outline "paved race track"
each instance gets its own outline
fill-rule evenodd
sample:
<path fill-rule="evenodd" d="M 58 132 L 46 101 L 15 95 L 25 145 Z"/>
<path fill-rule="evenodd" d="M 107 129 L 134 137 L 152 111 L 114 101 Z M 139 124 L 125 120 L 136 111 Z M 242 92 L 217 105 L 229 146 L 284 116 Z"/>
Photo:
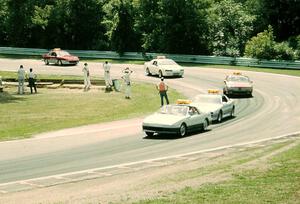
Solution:
<path fill-rule="evenodd" d="M 184 138 L 175 138 L 168 136 L 153 138 L 144 138 L 144 134 L 141 130 L 141 124 L 142 118 L 77 128 L 43 134 L 31 139 L 16 141 L 4 142 L 0 143 L 0 184 L 41 177 L 120 164 L 176 155 L 234 144 L 249 142 L 266 138 L 275 137 L 300 131 L 300 78 L 281 75 L 251 72 L 246 73 L 254 82 L 254 98 L 248 98 L 236 99 L 236 117 L 219 124 L 212 125 L 207 132 L 191 135 Z M 184 78 L 166 79 L 167 84 L 172 87 L 182 92 L 188 97 L 192 97 L 198 93 L 204 92 L 211 87 L 221 89 L 226 75 L 233 72 L 229 70 L 201 68 L 186 68 Z M 18 60 L 0 59 L 0 70 L 12 70 L 16 71 L 20 64 L 24 65 L 26 69 L 33 67 L 37 73 L 67 74 L 82 75 L 82 62 L 76 67 L 45 66 L 42 61 L 34 60 Z M 156 83 L 160 80 L 155 77 L 145 77 L 142 65 L 129 65 L 134 71 L 133 80 L 146 80 L 152 83 Z M 92 75 L 103 74 L 101 63 L 89 63 Z M 128 65 L 112 65 L 112 76 L 119 77 L 121 70 Z"/>

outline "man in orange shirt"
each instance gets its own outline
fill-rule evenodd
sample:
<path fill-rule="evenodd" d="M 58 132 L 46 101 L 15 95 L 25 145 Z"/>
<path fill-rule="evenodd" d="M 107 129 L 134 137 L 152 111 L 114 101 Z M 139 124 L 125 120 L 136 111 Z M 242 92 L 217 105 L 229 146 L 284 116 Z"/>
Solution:
<path fill-rule="evenodd" d="M 161 81 L 157 86 L 157 88 L 159 92 L 161 99 L 161 106 L 165 105 L 164 104 L 164 102 L 163 98 L 165 98 L 167 104 L 169 104 L 168 95 L 167 97 L 168 86 L 165 84 L 164 79 L 162 76 Z"/>

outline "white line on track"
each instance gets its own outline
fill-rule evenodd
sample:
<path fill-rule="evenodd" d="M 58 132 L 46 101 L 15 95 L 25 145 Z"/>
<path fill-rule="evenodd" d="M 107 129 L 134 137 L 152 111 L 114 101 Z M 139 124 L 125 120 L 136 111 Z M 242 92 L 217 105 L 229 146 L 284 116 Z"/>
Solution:
<path fill-rule="evenodd" d="M 249 142 L 234 144 L 236 145 L 229 145 L 213 148 L 197 151 L 190 152 L 188 153 L 180 154 L 152 159 L 139 161 L 135 162 L 124 163 L 116 165 L 109 166 L 78 171 L 60 174 L 30 179 L 14 181 L 12 182 L 2 183 L 1 182 L 0 187 L 13 184 L 28 183 L 35 181 L 60 177 L 62 177 L 79 174 L 86 173 L 91 173 L 91 172 L 103 170 L 115 168 L 123 168 L 132 165 L 141 164 L 151 162 L 156 162 L 162 160 L 190 156 L 195 154 L 211 152 L 225 149 L 237 147 L 242 146 L 251 145 L 272 140 L 280 139 L 280 138 L 296 136 L 300 134 L 300 131 L 296 132 L 295 132 L 278 136 L 266 138 Z"/>

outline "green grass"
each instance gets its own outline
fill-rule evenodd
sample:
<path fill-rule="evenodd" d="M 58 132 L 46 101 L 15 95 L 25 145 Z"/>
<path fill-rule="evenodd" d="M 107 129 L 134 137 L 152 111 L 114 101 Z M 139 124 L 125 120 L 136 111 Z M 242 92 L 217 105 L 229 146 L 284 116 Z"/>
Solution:
<path fill-rule="evenodd" d="M 124 97 L 124 93 L 120 92 L 116 92 L 106 93 L 101 90 L 92 90 L 89 92 L 84 92 L 81 90 L 59 89 L 38 89 L 39 94 L 34 94 L 16 95 L 16 88 L 5 89 L 5 93 L 0 93 L 0 127 L 0 140 L 10 140 L 30 137 L 35 134 L 47 131 L 90 124 L 110 121 L 131 118 L 151 113 L 160 107 L 160 98 L 153 84 L 133 83 L 132 90 L 132 99 L 127 101 Z M 178 98 L 182 96 L 174 90 L 169 90 L 170 101 L 173 102 Z"/>
<path fill-rule="evenodd" d="M 300 195 L 300 146 L 299 144 L 294 147 L 269 159 L 266 164 L 269 168 L 265 169 L 255 168 L 240 170 L 232 174 L 233 178 L 221 183 L 213 184 L 206 184 L 200 187 L 196 188 L 187 187 L 179 192 L 174 192 L 173 194 L 165 195 L 164 197 L 151 200 L 145 200 L 134 203 L 137 204 L 188 204 L 211 203 L 247 203 L 251 204 L 264 203 L 299 203 Z"/>

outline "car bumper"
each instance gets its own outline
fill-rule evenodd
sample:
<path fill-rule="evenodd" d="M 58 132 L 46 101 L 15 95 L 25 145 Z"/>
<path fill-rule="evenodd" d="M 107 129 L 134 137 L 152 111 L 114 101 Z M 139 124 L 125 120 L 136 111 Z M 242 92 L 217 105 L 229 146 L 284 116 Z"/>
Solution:
<path fill-rule="evenodd" d="M 227 91 L 228 94 L 245 95 L 243 94 L 252 94 L 252 88 L 243 88 L 239 87 L 241 88 L 228 88 Z"/>
<path fill-rule="evenodd" d="M 179 128 L 177 127 L 162 127 L 147 125 L 143 125 L 143 131 L 148 132 L 158 133 L 165 134 L 177 134 L 179 132 Z"/>
<path fill-rule="evenodd" d="M 74 65 L 78 64 L 79 61 L 70 61 L 62 60 L 62 62 L 63 64 Z"/>
<path fill-rule="evenodd" d="M 165 71 L 164 74 L 164 76 L 183 76 L 184 72 L 180 71 L 176 72 L 177 71 Z"/>

